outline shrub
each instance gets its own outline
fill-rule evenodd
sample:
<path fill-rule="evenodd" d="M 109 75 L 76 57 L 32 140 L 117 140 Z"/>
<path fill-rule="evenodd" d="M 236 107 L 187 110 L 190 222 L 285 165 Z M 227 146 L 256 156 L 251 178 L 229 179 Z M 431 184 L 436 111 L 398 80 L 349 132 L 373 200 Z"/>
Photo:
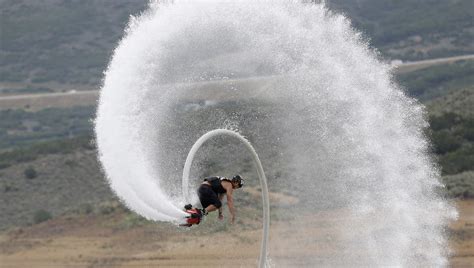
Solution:
<path fill-rule="evenodd" d="M 37 177 L 37 173 L 35 169 L 34 168 L 30 166 L 31 167 L 29 167 L 24 170 L 24 174 L 27 179 L 33 179 Z"/>
<path fill-rule="evenodd" d="M 68 167 L 71 168 L 77 166 L 77 163 L 72 160 L 66 160 L 64 164 Z"/>
<path fill-rule="evenodd" d="M 461 147 L 462 141 L 461 139 L 448 132 L 444 131 L 438 131 L 440 132 L 435 132 L 433 135 L 433 141 L 435 145 L 436 153 L 439 154 L 443 154 L 454 151 Z"/>
<path fill-rule="evenodd" d="M 136 227 L 143 226 L 151 222 L 146 219 L 132 212 L 125 216 L 121 223 L 121 227 L 127 229 Z"/>
<path fill-rule="evenodd" d="M 467 146 L 453 152 L 450 152 L 446 154 L 441 156 L 439 161 L 442 167 L 442 171 L 444 175 L 448 175 L 460 173 L 466 171 L 473 170 L 474 164 L 474 146 Z"/>
<path fill-rule="evenodd" d="M 469 128 L 465 128 L 463 133 L 463 137 L 467 140 L 473 142 L 474 142 L 474 127 L 467 127 Z"/>
<path fill-rule="evenodd" d="M 12 189 L 13 188 L 9 185 L 5 185 L 3 186 L 4 190 L 5 193 L 11 191 Z"/>
<path fill-rule="evenodd" d="M 474 171 L 469 171 L 461 173 L 454 175 L 443 176 L 443 181 L 446 186 L 447 194 L 449 197 L 462 198 L 474 198 Z"/>
<path fill-rule="evenodd" d="M 88 135 L 70 139 L 55 140 L 44 142 L 37 143 L 27 147 L 19 148 L 13 150 L 0 153 L 0 170 L 11 166 L 17 163 L 33 161 L 42 155 L 53 154 L 65 154 L 70 153 L 80 148 L 84 149 L 89 150 L 95 149 L 95 145 L 91 143 L 91 139 Z"/>
<path fill-rule="evenodd" d="M 93 212 L 94 211 L 94 207 L 89 203 L 84 203 L 79 206 L 78 213 L 81 214 L 89 214 Z"/>
<path fill-rule="evenodd" d="M 452 113 L 445 113 L 440 116 L 431 116 L 430 119 L 430 123 L 431 129 L 436 130 L 434 131 L 445 129 L 449 129 L 451 128 L 457 123 L 461 120 L 459 115 Z"/>
<path fill-rule="evenodd" d="M 108 206 L 104 205 L 100 207 L 100 213 L 104 215 L 107 215 L 113 213 L 115 211 L 115 207 L 111 206 Z"/>
<path fill-rule="evenodd" d="M 4 193 L 11 192 L 15 192 L 19 191 L 19 188 L 9 183 L 5 183 L 2 185 L 3 191 Z"/>
<path fill-rule="evenodd" d="M 126 209 L 122 204 L 118 202 L 113 201 L 111 202 L 105 202 L 99 205 L 99 213 L 103 215 L 106 215 L 111 214 L 118 211 L 122 211 L 120 212 L 126 211 Z"/>
<path fill-rule="evenodd" d="M 36 224 L 46 221 L 52 218 L 52 215 L 47 211 L 42 209 L 37 211 L 36 211 L 33 218 L 33 222 Z"/>

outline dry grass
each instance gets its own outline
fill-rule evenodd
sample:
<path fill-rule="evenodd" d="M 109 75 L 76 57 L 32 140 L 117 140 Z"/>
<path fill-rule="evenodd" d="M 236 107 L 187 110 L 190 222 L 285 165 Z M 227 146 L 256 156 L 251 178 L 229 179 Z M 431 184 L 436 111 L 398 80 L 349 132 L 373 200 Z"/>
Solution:
<path fill-rule="evenodd" d="M 450 265 L 453 267 L 471 267 L 474 262 L 474 200 L 467 201 L 459 201 L 457 205 L 460 215 L 459 219 L 454 223 L 450 226 L 451 234 L 451 238 L 450 243 L 453 250 L 453 254 L 450 260 Z"/>
<path fill-rule="evenodd" d="M 127 216 L 122 212 L 103 216 L 91 215 L 79 217 L 63 217 L 27 228 L 12 230 L 0 236 L 0 263 L 5 267 L 131 267 L 256 267 L 260 246 L 261 231 L 257 229 L 229 228 L 225 231 L 206 233 L 206 225 L 188 229 L 179 229 L 169 224 L 147 224 L 139 227 L 122 229 L 115 227 Z M 270 237 L 278 236 L 279 241 L 272 241 L 270 250 L 273 256 L 279 260 L 279 264 L 287 265 L 291 267 L 305 265 L 305 260 L 326 260 L 339 250 L 338 246 L 341 240 L 346 239 L 338 234 L 338 227 L 344 219 L 345 212 L 341 210 L 321 211 L 318 215 L 303 216 L 306 227 L 302 232 L 283 222 L 273 222 Z M 450 243 L 455 252 L 450 259 L 452 267 L 467 267 L 474 262 L 474 201 L 459 201 L 458 206 L 461 212 L 460 219 L 451 226 L 452 234 Z M 278 247 L 283 243 L 284 247 Z"/>

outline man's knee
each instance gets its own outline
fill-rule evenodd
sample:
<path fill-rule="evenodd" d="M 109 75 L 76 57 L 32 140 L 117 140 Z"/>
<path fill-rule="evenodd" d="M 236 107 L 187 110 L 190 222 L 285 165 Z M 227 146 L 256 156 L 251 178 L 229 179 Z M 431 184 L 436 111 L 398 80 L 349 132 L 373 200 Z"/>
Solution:
<path fill-rule="evenodd" d="M 221 201 L 217 200 L 215 204 L 213 205 L 217 206 L 215 207 L 219 209 L 219 207 L 220 209 L 222 205 Z"/>

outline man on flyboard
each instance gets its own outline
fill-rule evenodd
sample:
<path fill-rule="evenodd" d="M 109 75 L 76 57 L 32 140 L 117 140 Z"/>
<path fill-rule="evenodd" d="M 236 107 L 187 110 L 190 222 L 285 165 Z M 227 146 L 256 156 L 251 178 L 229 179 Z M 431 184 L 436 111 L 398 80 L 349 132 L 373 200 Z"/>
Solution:
<path fill-rule="evenodd" d="M 231 179 L 224 177 L 208 177 L 204 179 L 197 191 L 199 199 L 203 208 L 203 209 L 192 208 L 192 205 L 186 205 L 185 210 L 191 215 L 187 217 L 187 223 L 182 226 L 190 226 L 194 224 L 199 224 L 202 217 L 210 212 L 218 210 L 219 214 L 218 219 L 223 220 L 222 207 L 222 200 L 225 194 L 227 197 L 227 203 L 231 217 L 230 222 L 233 224 L 235 220 L 235 210 L 233 202 L 233 191 L 242 187 L 244 182 L 244 181 L 240 175 L 236 175 Z"/>

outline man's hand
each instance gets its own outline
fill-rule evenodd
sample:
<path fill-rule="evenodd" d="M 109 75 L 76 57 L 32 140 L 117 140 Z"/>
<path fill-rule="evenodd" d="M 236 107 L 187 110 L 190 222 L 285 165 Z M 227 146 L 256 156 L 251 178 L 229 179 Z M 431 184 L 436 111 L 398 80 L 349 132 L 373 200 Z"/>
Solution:
<path fill-rule="evenodd" d="M 224 218 L 222 213 L 219 213 L 218 218 L 219 220 L 223 220 Z"/>

